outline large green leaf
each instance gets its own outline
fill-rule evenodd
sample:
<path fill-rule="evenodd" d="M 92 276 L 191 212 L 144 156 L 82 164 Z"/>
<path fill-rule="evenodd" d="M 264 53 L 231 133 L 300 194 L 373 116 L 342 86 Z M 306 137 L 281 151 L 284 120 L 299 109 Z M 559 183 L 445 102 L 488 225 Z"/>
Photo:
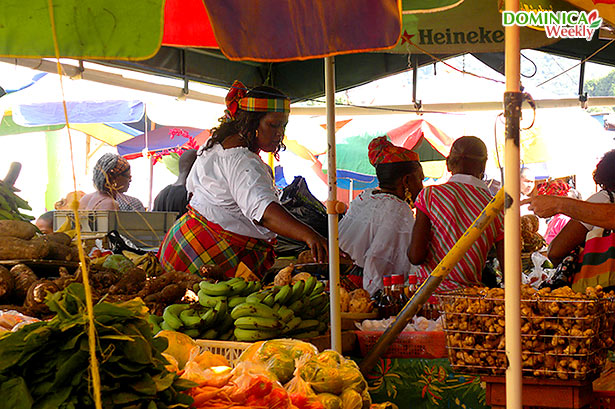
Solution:
<path fill-rule="evenodd" d="M 0 400 L 0 409 L 31 409 L 33 402 L 33 400 L 29 392 L 24 379 L 20 377 L 5 380 L 0 377 L 0 396 L 2 397 Z"/>
<path fill-rule="evenodd" d="M 154 55 L 160 47 L 162 38 L 164 0 L 141 0 L 137 1 L 115 0 L 53 0 L 53 11 L 60 53 L 61 57 L 112 59 L 145 59 Z M 48 0 L 32 0 L 25 2 L 21 0 L 3 0 L 0 4 L 0 55 L 19 57 L 54 57 L 55 55 Z"/>

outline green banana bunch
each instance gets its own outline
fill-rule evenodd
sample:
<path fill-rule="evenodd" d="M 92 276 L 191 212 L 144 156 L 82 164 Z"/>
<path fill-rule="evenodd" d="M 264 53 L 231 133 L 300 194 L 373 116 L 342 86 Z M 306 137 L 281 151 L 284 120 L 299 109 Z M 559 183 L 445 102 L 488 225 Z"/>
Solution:
<path fill-rule="evenodd" d="M 22 209 L 31 211 L 32 209 L 27 202 L 14 193 L 13 188 L 2 181 L 0 181 L 0 220 L 10 220 L 29 221 L 34 220 L 33 216 L 22 214 L 18 209 Z"/>
<path fill-rule="evenodd" d="M 163 321 L 161 324 L 161 328 L 164 329 L 162 325 L 168 326 L 168 329 L 176 331 L 184 325 L 183 321 L 178 317 L 181 312 L 190 308 L 188 304 L 173 304 L 166 307 L 163 313 Z"/>
<path fill-rule="evenodd" d="M 163 318 L 160 316 L 158 316 L 151 314 L 149 315 L 148 316 L 148 321 L 152 327 L 152 334 L 154 335 L 161 331 L 162 330 L 160 326 L 161 322 L 162 324 Z"/>
<path fill-rule="evenodd" d="M 279 319 L 280 318 L 276 312 L 270 307 L 262 303 L 244 302 L 234 308 L 231 312 L 231 317 L 235 320 L 242 317 L 248 316 L 252 316 Z"/>
<path fill-rule="evenodd" d="M 279 331 L 273 330 L 250 329 L 234 328 L 234 335 L 237 341 L 246 342 L 251 342 L 275 338 L 279 335 Z"/>

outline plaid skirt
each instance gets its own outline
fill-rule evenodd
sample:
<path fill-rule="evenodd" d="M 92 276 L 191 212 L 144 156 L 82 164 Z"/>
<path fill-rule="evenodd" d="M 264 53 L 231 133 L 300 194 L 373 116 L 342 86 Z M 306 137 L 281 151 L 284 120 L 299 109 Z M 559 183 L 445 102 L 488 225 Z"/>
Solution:
<path fill-rule="evenodd" d="M 230 232 L 224 229 L 217 224 L 207 220 L 189 205 L 188 212 L 178 219 L 167 233 L 157 255 L 163 268 L 168 271 L 172 269 L 198 274 L 203 265 L 213 265 L 222 269 L 226 276 L 233 277 L 238 266 L 242 261 L 256 275 L 261 278 L 274 262 L 274 255 L 273 246 L 267 241 Z"/>

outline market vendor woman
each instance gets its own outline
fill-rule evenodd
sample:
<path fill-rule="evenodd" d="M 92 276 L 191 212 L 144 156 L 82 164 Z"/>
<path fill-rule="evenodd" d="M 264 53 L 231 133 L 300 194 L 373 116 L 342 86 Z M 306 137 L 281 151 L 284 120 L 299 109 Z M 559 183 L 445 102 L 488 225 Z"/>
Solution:
<path fill-rule="evenodd" d="M 258 155 L 261 151 L 277 154 L 283 146 L 282 141 L 289 114 L 290 101 L 284 94 L 273 88 L 261 86 L 248 91 L 241 83 L 236 81 L 226 97 L 227 111 L 219 127 L 214 129 L 212 136 L 198 152 L 197 157 L 187 181 L 187 191 L 192 194 L 188 212 L 175 223 L 167 234 L 159 251 L 159 257 L 164 268 L 198 273 L 203 265 L 214 266 L 227 276 L 233 276 L 241 261 L 255 274 L 260 277 L 273 265 L 274 257 L 272 242 L 278 234 L 304 242 L 309 246 L 315 261 L 324 262 L 327 256 L 327 240 L 311 228 L 297 220 L 281 206 L 275 188 L 271 170 Z"/>
<path fill-rule="evenodd" d="M 411 242 L 414 219 L 411 207 L 405 200 L 414 200 L 423 187 L 422 181 L 424 177 L 418 154 L 408 149 L 396 146 L 387 140 L 385 135 L 371 141 L 368 148 L 369 161 L 375 167 L 379 185 L 378 189 L 367 189 L 351 202 L 348 212 L 340 222 L 339 229 L 340 248 L 347 253 L 362 270 L 362 287 L 372 294 L 383 287 L 382 276 L 394 274 L 414 274 L 413 267 L 405 254 Z"/>

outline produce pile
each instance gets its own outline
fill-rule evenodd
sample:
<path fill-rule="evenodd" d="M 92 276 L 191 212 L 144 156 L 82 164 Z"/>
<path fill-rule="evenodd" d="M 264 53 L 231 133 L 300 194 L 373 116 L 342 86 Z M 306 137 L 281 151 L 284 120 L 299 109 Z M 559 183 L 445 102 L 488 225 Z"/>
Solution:
<path fill-rule="evenodd" d="M 348 360 L 335 351 L 329 350 L 319 353 L 313 345 L 298 340 L 281 339 L 255 343 L 242 354 L 240 362 L 260 363 L 266 367 L 285 388 L 289 392 L 292 403 L 300 409 L 311 409 L 319 407 L 327 409 L 368 409 L 371 404 L 371 399 L 367 390 L 367 383 L 361 374 L 358 367 L 354 361 Z"/>
<path fill-rule="evenodd" d="M 349 292 L 342 287 L 340 290 L 340 294 L 341 312 L 356 313 L 369 313 L 373 311 L 375 302 L 371 298 L 369 292 L 363 289 L 357 289 Z"/>
<path fill-rule="evenodd" d="M 156 257 L 152 252 L 142 256 L 130 255 L 133 261 L 122 255 L 111 255 L 96 259 L 90 264 L 89 276 L 95 302 L 105 296 L 107 301 L 116 302 L 126 301 L 135 297 L 141 297 L 152 312 L 161 314 L 166 306 L 180 301 L 185 295 L 187 290 L 200 280 L 197 276 L 188 273 L 176 272 L 163 272 Z M 45 302 L 46 294 L 61 291 L 73 282 L 82 282 L 82 271 L 80 267 L 72 274 L 64 267 L 59 267 L 56 278 L 42 277 L 26 264 L 17 264 L 9 270 L 0 265 L 0 310 L 15 310 L 33 317 L 45 318 L 51 313 Z M 58 238 L 65 233 L 55 233 L 34 240 L 49 240 L 49 236 Z"/>
<path fill-rule="evenodd" d="M 524 376 L 584 380 L 599 374 L 604 361 L 607 349 L 614 347 L 613 332 L 615 320 L 615 303 L 613 293 L 605 294 L 600 286 L 587 288 L 585 293 L 577 293 L 566 287 L 555 289 L 545 288 L 538 291 L 528 285 L 522 285 L 521 308 L 522 365 Z M 466 289 L 461 293 L 442 296 L 445 318 L 445 328 L 451 364 L 455 371 L 502 375 L 507 367 L 504 331 L 504 290 L 474 287 Z"/>
<path fill-rule="evenodd" d="M 31 223 L 23 221 L 13 220 L 0 220 L 0 260 L 43 259 L 53 260 L 74 261 L 78 261 L 78 255 L 76 247 L 71 246 L 71 237 L 64 233 L 60 232 L 43 235 L 38 234 L 38 228 Z"/>
<path fill-rule="evenodd" d="M 275 338 L 282 335 L 297 338 L 311 338 L 324 332 L 328 329 L 329 305 L 329 296 L 324 291 L 324 284 L 308 274 L 294 283 L 262 289 L 260 281 L 247 281 L 239 277 L 217 282 L 201 281 L 195 288 L 198 293 L 198 304 L 174 304 L 167 307 L 161 317 L 152 316 L 151 321 L 155 331 L 159 329 L 180 331 L 194 338 L 246 341 L 251 342 L 259 340 Z"/>
<path fill-rule="evenodd" d="M 0 407 L 19 409 L 40 408 L 81 408 L 94 406 L 89 361 L 85 299 L 83 285 L 73 282 L 64 290 L 49 297 L 46 304 L 55 315 L 51 320 L 29 324 L 12 333 L 8 333 L 0 337 Z M 167 340 L 163 338 L 153 338 L 150 326 L 146 318 L 148 310 L 141 300 L 137 299 L 117 304 L 101 302 L 94 306 L 95 328 L 97 335 L 97 355 L 101 380 L 101 394 L 104 408 L 188 408 L 193 400 L 180 392 L 194 386 L 192 382 L 180 379 L 176 373 L 168 371 L 164 366 L 170 363 L 160 354 L 167 348 Z"/>

